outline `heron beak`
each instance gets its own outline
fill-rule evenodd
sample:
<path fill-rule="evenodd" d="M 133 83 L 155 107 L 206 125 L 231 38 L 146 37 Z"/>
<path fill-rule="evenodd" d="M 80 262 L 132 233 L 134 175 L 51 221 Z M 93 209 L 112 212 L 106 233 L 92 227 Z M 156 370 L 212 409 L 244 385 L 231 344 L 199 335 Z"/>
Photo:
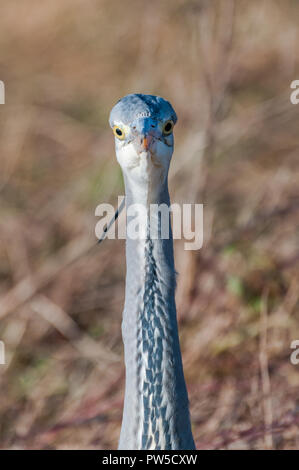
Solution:
<path fill-rule="evenodd" d="M 132 125 L 133 142 L 136 149 L 137 153 L 144 153 L 144 152 L 148 153 L 151 149 L 152 144 L 155 139 L 155 132 L 154 127 L 157 127 L 155 122 L 152 118 L 148 118 L 137 119 Z"/>
<path fill-rule="evenodd" d="M 153 139 L 154 138 L 150 135 L 145 135 L 147 136 L 143 137 L 142 144 L 143 147 L 147 152 L 148 150 Z"/>

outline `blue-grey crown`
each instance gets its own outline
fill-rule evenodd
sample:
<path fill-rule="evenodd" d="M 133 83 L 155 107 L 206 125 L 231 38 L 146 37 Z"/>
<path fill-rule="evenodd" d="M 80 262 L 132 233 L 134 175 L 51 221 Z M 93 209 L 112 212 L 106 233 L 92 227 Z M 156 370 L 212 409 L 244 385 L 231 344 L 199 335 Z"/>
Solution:
<path fill-rule="evenodd" d="M 169 102 L 161 97 L 152 95 L 138 94 L 129 94 L 118 101 L 111 111 L 109 121 L 110 126 L 113 127 L 114 123 L 119 121 L 125 124 L 129 124 L 138 118 L 147 117 L 151 117 L 158 120 L 172 119 L 175 124 L 177 120 L 177 116 L 173 108 Z"/>

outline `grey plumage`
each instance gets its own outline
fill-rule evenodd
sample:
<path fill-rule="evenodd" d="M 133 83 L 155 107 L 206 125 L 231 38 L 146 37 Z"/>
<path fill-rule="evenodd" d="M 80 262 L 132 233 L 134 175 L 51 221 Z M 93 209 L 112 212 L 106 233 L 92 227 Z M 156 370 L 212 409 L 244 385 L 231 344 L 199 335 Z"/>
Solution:
<path fill-rule="evenodd" d="M 133 238 L 127 235 L 126 246 L 126 261 L 127 267 L 125 304 L 123 313 L 122 332 L 125 352 L 126 382 L 123 419 L 119 445 L 119 449 L 195 449 L 190 422 L 187 391 L 184 378 L 178 334 L 175 301 L 175 275 L 172 234 L 168 240 L 161 237 L 161 213 L 156 217 L 151 217 L 149 208 L 152 203 L 170 205 L 167 179 L 169 166 L 173 150 L 173 139 L 172 128 L 177 119 L 175 112 L 170 104 L 162 98 L 149 95 L 127 95 L 111 110 L 110 123 L 115 132 L 116 154 L 123 171 L 126 191 L 126 210 L 135 204 L 141 204 L 147 209 L 145 218 L 139 215 L 137 219 L 139 225 L 145 226 L 145 237 Z M 153 224 L 158 238 L 151 237 Z M 127 227 L 132 220 L 132 215 L 127 215 Z"/>
<path fill-rule="evenodd" d="M 125 124 L 129 124 L 139 117 L 151 117 L 158 120 L 163 118 L 166 113 L 176 124 L 177 118 L 176 113 L 169 102 L 158 96 L 138 94 L 130 94 L 118 101 L 111 111 L 109 121 L 111 127 L 113 127 L 114 123 L 120 121 Z"/>

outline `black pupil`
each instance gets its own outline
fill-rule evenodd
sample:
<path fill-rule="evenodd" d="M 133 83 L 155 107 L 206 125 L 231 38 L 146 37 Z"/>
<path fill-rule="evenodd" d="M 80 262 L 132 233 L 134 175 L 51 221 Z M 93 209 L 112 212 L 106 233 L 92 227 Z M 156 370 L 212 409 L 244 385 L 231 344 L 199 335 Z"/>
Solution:
<path fill-rule="evenodd" d="M 118 128 L 116 130 L 117 135 L 122 136 L 122 130 Z"/>
<path fill-rule="evenodd" d="M 172 125 L 169 121 L 165 126 L 165 128 L 164 128 L 166 132 L 169 132 L 171 130 L 172 126 Z"/>

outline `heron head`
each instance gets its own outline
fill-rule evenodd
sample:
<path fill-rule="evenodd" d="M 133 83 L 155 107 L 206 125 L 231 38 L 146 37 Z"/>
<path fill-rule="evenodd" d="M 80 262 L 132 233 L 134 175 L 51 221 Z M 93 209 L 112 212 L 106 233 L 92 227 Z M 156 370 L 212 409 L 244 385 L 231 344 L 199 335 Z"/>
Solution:
<path fill-rule="evenodd" d="M 167 178 L 168 170 L 173 150 L 174 141 L 173 134 L 173 128 L 177 120 L 176 114 L 170 103 L 162 98 L 157 96 L 138 94 L 130 94 L 121 99 L 113 108 L 111 112 L 109 121 L 115 137 L 116 155 L 124 173 L 136 182 L 145 183 L 143 182 L 150 181 L 159 183 Z"/>

